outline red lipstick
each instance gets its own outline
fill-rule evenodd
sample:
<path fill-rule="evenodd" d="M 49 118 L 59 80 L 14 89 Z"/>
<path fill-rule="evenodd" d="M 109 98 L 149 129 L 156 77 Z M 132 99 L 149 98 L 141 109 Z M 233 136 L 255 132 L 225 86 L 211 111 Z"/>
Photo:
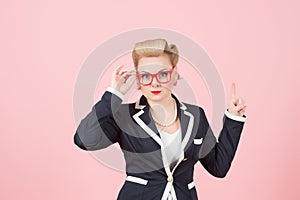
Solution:
<path fill-rule="evenodd" d="M 160 91 L 151 91 L 151 94 L 152 92 L 155 96 L 156 95 L 160 93 L 162 92 Z"/>

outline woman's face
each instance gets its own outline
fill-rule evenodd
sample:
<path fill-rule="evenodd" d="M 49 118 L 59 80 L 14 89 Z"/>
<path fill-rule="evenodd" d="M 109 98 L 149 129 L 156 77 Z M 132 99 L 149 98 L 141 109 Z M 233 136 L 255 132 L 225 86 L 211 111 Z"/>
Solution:
<path fill-rule="evenodd" d="M 156 79 L 158 78 L 162 81 L 168 80 L 167 75 L 167 73 L 162 73 L 155 78 L 155 77 L 153 77 L 152 82 L 148 85 L 142 85 L 141 83 L 141 91 L 144 96 L 149 100 L 156 102 L 158 102 L 162 100 L 171 96 L 172 91 L 174 82 L 176 81 L 177 75 L 176 68 L 175 66 L 174 70 L 171 75 L 170 81 L 166 83 L 161 83 Z M 151 79 L 152 77 L 148 75 L 141 75 L 146 73 L 155 74 L 159 72 L 165 72 L 172 69 L 173 68 L 169 58 L 166 54 L 162 55 L 157 57 L 142 57 L 139 61 L 137 68 L 137 71 L 140 75 L 141 73 L 140 78 L 146 80 Z"/>

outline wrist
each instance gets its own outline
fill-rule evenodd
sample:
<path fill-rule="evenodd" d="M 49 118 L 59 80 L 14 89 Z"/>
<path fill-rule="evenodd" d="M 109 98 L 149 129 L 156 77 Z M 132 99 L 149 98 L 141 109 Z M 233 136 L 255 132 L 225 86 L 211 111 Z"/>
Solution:
<path fill-rule="evenodd" d="M 124 99 L 124 95 L 121 91 L 116 88 L 112 86 L 111 86 L 107 88 L 106 91 L 111 92 L 111 93 L 116 95 L 121 99 L 123 100 Z"/>
<path fill-rule="evenodd" d="M 236 121 L 245 122 L 246 118 L 246 116 L 244 115 L 240 115 L 232 114 L 231 111 L 230 113 L 228 108 L 225 112 L 225 115 L 229 118 Z"/>

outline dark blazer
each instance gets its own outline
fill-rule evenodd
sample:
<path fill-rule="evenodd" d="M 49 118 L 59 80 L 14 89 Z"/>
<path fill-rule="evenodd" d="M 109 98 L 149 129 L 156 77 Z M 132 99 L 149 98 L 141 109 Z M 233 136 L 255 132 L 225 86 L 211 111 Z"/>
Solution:
<path fill-rule="evenodd" d="M 232 119 L 229 115 L 225 115 L 223 120 L 224 124 L 218 139 L 213 135 L 204 111 L 201 107 L 181 102 L 172 94 L 172 97 L 176 100 L 177 106 L 178 116 L 180 120 L 182 135 L 181 151 L 181 156 L 177 163 L 173 163 L 172 168 L 166 163 L 166 156 L 159 133 L 151 116 L 146 98 L 143 95 L 136 103 L 122 104 L 122 99 L 117 95 L 106 90 L 100 101 L 95 104 L 90 112 L 80 123 L 74 136 L 74 143 L 83 150 L 93 151 L 105 148 L 114 143 L 118 143 L 123 152 L 126 163 L 126 170 L 127 178 L 118 196 L 118 200 L 136 200 L 140 199 L 147 200 L 167 200 L 169 195 L 174 199 L 184 200 L 187 199 L 197 199 L 197 193 L 193 181 L 194 165 L 199 161 L 208 172 L 216 177 L 225 177 L 230 167 L 236 151 L 245 120 L 239 120 Z"/>

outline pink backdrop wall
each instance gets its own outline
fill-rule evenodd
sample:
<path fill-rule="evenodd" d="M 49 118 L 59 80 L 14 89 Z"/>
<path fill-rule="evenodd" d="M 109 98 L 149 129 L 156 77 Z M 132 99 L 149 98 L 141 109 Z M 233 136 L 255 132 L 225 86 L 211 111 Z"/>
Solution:
<path fill-rule="evenodd" d="M 258 0 L 243 2 L 237 0 L 221 1 L 140 1 L 135 0 L 102 2 L 98 1 L 23 1 L 12 0 L 0 2 L 0 64 L 1 68 L 0 81 L 1 98 L 0 103 L 1 136 L 0 145 L 1 158 L 0 171 L 0 199 L 27 199 L 34 200 L 67 199 L 82 200 L 115 199 L 124 180 L 125 174 L 104 166 L 73 144 L 73 135 L 76 128 L 72 102 L 74 85 L 82 64 L 91 52 L 101 43 L 119 33 L 145 27 L 156 27 L 174 30 L 191 38 L 203 47 L 213 61 L 222 78 L 226 91 L 229 96 L 231 82 L 237 82 L 237 96 L 242 96 L 248 102 L 247 120 L 238 150 L 231 169 L 225 179 L 212 178 L 199 164 L 196 168 L 195 181 L 200 199 L 262 200 L 277 199 L 298 199 L 300 158 L 299 151 L 299 124 L 300 114 L 298 105 L 300 98 L 299 60 L 300 44 L 299 17 L 299 2 L 295 0 L 278 1 Z M 99 88 L 96 98 L 102 93 Z"/>

